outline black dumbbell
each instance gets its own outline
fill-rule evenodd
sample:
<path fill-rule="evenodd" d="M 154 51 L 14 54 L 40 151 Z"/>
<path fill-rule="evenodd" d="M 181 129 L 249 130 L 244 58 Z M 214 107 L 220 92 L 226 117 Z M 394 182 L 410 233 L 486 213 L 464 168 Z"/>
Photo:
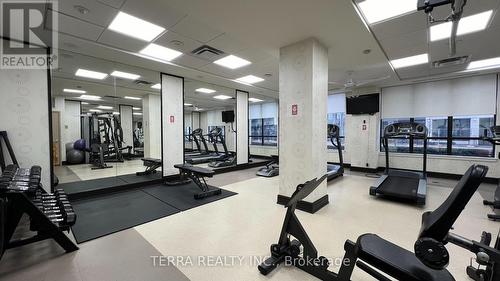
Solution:
<path fill-rule="evenodd" d="M 61 214 L 55 215 L 51 215 L 47 216 L 52 222 L 57 223 L 64 222 L 62 223 L 69 224 L 74 224 L 74 223 L 76 220 L 76 215 L 74 212 L 70 212 L 68 213 Z"/>

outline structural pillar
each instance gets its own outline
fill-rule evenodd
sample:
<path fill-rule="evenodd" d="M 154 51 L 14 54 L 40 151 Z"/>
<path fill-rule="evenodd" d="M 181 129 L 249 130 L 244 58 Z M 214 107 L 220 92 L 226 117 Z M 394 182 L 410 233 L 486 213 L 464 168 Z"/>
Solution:
<path fill-rule="evenodd" d="M 248 115 L 248 103 L 249 93 L 241 90 L 236 90 L 236 145 L 237 165 L 249 163 L 249 143 L 248 124 L 249 120 Z"/>
<path fill-rule="evenodd" d="M 144 142 L 144 156 L 147 158 L 161 158 L 161 108 L 160 95 L 156 94 L 151 94 L 144 96 L 142 101 L 143 105 L 143 120 Z"/>
<path fill-rule="evenodd" d="M 313 179 L 322 177 L 327 171 L 327 106 L 328 84 L 328 49 L 318 41 L 312 38 L 284 47 L 280 48 L 279 83 L 279 99 L 280 103 L 279 134 L 280 180 L 278 203 L 285 204 L 298 185 Z M 328 198 L 325 180 L 314 192 L 297 205 L 299 209 L 313 213 L 328 204 Z"/>

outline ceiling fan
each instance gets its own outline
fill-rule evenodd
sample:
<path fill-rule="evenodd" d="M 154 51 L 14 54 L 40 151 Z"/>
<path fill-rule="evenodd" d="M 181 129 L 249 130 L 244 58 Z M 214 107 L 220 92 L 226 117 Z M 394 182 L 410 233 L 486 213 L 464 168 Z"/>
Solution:
<path fill-rule="evenodd" d="M 358 81 L 354 81 L 352 77 L 353 72 L 349 70 L 348 74 L 349 78 L 344 82 L 334 81 L 329 82 L 330 85 L 338 85 L 344 88 L 333 87 L 336 89 L 348 90 L 352 88 L 357 87 L 363 86 L 368 84 L 385 80 L 390 78 L 391 76 L 389 75 L 381 77 L 370 79 Z"/>

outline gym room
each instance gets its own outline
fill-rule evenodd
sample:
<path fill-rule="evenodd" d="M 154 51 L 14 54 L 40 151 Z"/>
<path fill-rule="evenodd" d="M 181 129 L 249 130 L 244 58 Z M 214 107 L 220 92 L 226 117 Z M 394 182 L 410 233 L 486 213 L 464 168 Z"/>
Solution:
<path fill-rule="evenodd" d="M 0 281 L 167 280 L 183 281 L 228 280 L 305 280 L 500 281 L 500 14 L 500 0 L 253 0 L 63 0 L 0 0 L 0 24 Z"/>

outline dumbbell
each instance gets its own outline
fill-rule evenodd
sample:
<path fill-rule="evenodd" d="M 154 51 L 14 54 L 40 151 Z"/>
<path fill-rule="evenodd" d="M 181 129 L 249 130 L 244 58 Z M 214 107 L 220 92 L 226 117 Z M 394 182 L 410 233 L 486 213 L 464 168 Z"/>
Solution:
<path fill-rule="evenodd" d="M 70 224 L 74 224 L 74 223 L 76 220 L 76 214 L 73 212 L 68 212 L 70 213 L 66 213 L 54 215 L 49 215 L 47 216 L 52 222 L 57 223 L 64 222 L 62 223 Z"/>
<path fill-rule="evenodd" d="M 48 212 L 52 212 L 61 211 L 68 213 L 73 211 L 73 209 L 71 205 L 61 205 L 57 206 L 49 207 L 44 207 L 43 210 L 44 213 Z"/>

